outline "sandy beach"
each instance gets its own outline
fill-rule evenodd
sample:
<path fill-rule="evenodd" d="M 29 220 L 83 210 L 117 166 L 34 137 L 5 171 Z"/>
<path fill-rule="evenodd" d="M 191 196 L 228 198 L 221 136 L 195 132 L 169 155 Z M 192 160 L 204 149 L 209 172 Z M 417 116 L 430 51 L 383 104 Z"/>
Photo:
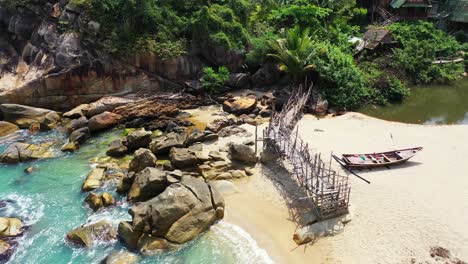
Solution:
<path fill-rule="evenodd" d="M 298 224 L 294 219 L 292 206 L 297 200 L 294 191 L 295 186 L 286 186 L 289 182 L 281 180 L 290 176 L 280 169 L 257 165 L 256 172 L 252 177 L 234 182 L 240 192 L 226 197 L 226 220 L 241 227 L 251 234 L 261 247 L 265 249 L 275 262 L 280 263 L 440 263 L 430 256 L 430 247 L 437 246 L 447 248 L 453 256 L 468 261 L 468 138 L 468 126 L 463 125 L 447 126 L 434 126 L 412 125 L 381 120 L 356 113 L 349 113 L 340 117 L 320 119 L 307 114 L 299 123 L 299 132 L 302 138 L 326 157 L 332 152 L 339 155 L 343 153 L 361 153 L 376 152 L 409 147 L 421 146 L 425 149 L 406 164 L 393 168 L 358 172 L 370 181 L 370 185 L 350 175 L 352 187 L 351 198 L 352 221 L 338 234 L 321 238 L 312 245 L 297 246 L 292 238 Z M 211 114 L 216 112 L 216 108 L 194 112 L 194 118 L 203 122 L 208 122 L 216 118 Z M 235 136 L 221 139 L 219 147 L 231 141 L 246 140 Z M 243 125 L 248 131 L 253 132 L 254 126 Z M 335 164 L 336 169 L 346 174 L 339 166 Z M 261 125 L 259 131 L 265 126 Z"/>

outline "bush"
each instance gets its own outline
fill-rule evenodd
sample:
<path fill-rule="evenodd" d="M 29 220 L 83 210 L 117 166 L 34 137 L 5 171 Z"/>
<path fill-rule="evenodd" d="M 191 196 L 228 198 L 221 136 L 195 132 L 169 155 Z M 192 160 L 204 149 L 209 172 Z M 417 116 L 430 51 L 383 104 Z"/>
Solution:
<path fill-rule="evenodd" d="M 215 4 L 209 7 L 205 6 L 196 14 L 191 27 L 193 43 L 195 46 L 200 47 L 221 46 L 227 49 L 238 50 L 243 50 L 248 43 L 249 39 L 247 31 L 240 22 L 239 18 L 235 16 L 233 10 L 228 7 Z"/>
<path fill-rule="evenodd" d="M 388 27 L 395 37 L 401 44 L 401 48 L 395 49 L 394 58 L 394 67 L 403 69 L 408 77 L 415 83 L 446 82 L 456 79 L 462 72 L 462 66 L 453 64 L 437 65 L 431 63 L 438 58 L 452 58 L 457 56 L 460 49 L 460 45 L 455 39 L 444 32 L 435 28 L 433 24 L 426 22 L 420 21 L 413 23 L 396 23 Z"/>
<path fill-rule="evenodd" d="M 318 87 L 321 89 L 321 92 L 330 103 L 332 105 L 341 108 L 345 108 L 350 110 L 359 108 L 366 100 L 370 95 L 366 86 L 366 82 L 363 74 L 360 69 L 356 66 L 352 56 L 344 52 L 339 48 L 327 42 L 317 42 L 315 46 L 314 56 L 311 57 L 311 63 L 315 65 L 315 69 L 319 75 Z"/>
<path fill-rule="evenodd" d="M 225 67 L 224 66 L 219 68 L 217 72 L 212 68 L 210 67 L 204 67 L 203 70 L 203 76 L 200 81 L 201 81 L 201 84 L 205 91 L 209 93 L 213 93 L 222 88 L 227 80 L 229 80 L 229 70 Z"/>

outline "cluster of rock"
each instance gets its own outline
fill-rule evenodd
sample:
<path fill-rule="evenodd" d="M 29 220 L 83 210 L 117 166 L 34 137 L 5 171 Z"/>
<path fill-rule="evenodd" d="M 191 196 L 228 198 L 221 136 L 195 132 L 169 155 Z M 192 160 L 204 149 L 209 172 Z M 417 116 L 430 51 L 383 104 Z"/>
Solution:
<path fill-rule="evenodd" d="M 10 218 L 0 217 L 0 262 L 5 262 L 9 259 L 13 252 L 15 248 L 16 241 L 15 240 L 21 236 L 24 232 L 24 228 L 23 224 L 21 220 L 17 218 Z"/>

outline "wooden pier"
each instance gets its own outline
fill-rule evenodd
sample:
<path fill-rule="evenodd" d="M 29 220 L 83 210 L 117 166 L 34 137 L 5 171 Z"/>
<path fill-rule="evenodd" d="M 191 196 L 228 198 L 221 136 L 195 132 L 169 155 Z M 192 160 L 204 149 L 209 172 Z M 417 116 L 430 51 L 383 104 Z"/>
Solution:
<path fill-rule="evenodd" d="M 281 112 L 274 111 L 270 124 L 263 132 L 263 152 L 269 154 L 273 154 L 281 160 L 289 162 L 292 166 L 291 175 L 298 184 L 305 192 L 308 196 L 301 199 L 311 199 L 314 212 L 320 220 L 331 218 L 348 213 L 349 198 L 351 189 L 348 183 L 348 176 L 339 175 L 336 171 L 332 169 L 332 156 L 329 162 L 324 162 L 320 153 L 314 153 L 311 149 L 308 144 L 301 139 L 298 134 L 297 124 L 302 116 L 302 110 L 311 91 L 305 91 L 298 89 L 291 97 Z"/>

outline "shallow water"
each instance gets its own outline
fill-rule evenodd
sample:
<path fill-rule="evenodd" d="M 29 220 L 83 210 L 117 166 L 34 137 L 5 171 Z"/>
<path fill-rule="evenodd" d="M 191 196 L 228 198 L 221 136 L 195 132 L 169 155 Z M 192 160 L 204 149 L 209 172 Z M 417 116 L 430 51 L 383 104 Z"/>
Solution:
<path fill-rule="evenodd" d="M 411 95 L 403 103 L 382 107 L 369 106 L 359 111 L 367 115 L 386 120 L 408 123 L 432 125 L 445 124 L 468 124 L 468 79 L 466 77 L 449 85 L 439 85 L 417 86 L 411 87 Z"/>
<path fill-rule="evenodd" d="M 67 232 L 83 224 L 105 219 L 111 221 L 116 227 L 120 221 L 132 219 L 128 213 L 129 206 L 125 201 L 125 197 L 118 196 L 114 191 L 116 183 L 109 184 L 98 191 L 110 191 L 121 201 L 122 205 L 94 213 L 84 205 L 83 201 L 87 194 L 81 192 L 81 186 L 87 174 L 91 170 L 90 159 L 97 156 L 104 155 L 106 145 L 114 139 L 122 136 L 122 131 L 115 130 L 88 141 L 76 154 L 64 154 L 59 151 L 64 139 L 64 135 L 57 133 L 44 133 L 32 136 L 24 133 L 25 140 L 31 142 L 39 142 L 51 138 L 59 141 L 54 147 L 54 153 L 59 156 L 53 159 L 18 165 L 0 165 L 0 201 L 6 201 L 6 206 L 0 208 L 0 217 L 19 217 L 29 226 L 24 237 L 20 241 L 18 248 L 8 263 L 28 264 L 53 263 L 98 263 L 110 252 L 124 249 L 119 241 L 103 242 L 88 250 L 76 248 L 67 244 L 64 238 Z M 140 263 L 272 263 L 271 259 L 267 255 L 246 232 L 234 225 L 221 221 L 197 239 L 185 245 L 180 250 L 159 256 L 140 258 Z M 33 165 L 38 170 L 28 175 L 22 170 Z M 0 144 L 0 154 L 6 148 L 7 144 Z"/>

